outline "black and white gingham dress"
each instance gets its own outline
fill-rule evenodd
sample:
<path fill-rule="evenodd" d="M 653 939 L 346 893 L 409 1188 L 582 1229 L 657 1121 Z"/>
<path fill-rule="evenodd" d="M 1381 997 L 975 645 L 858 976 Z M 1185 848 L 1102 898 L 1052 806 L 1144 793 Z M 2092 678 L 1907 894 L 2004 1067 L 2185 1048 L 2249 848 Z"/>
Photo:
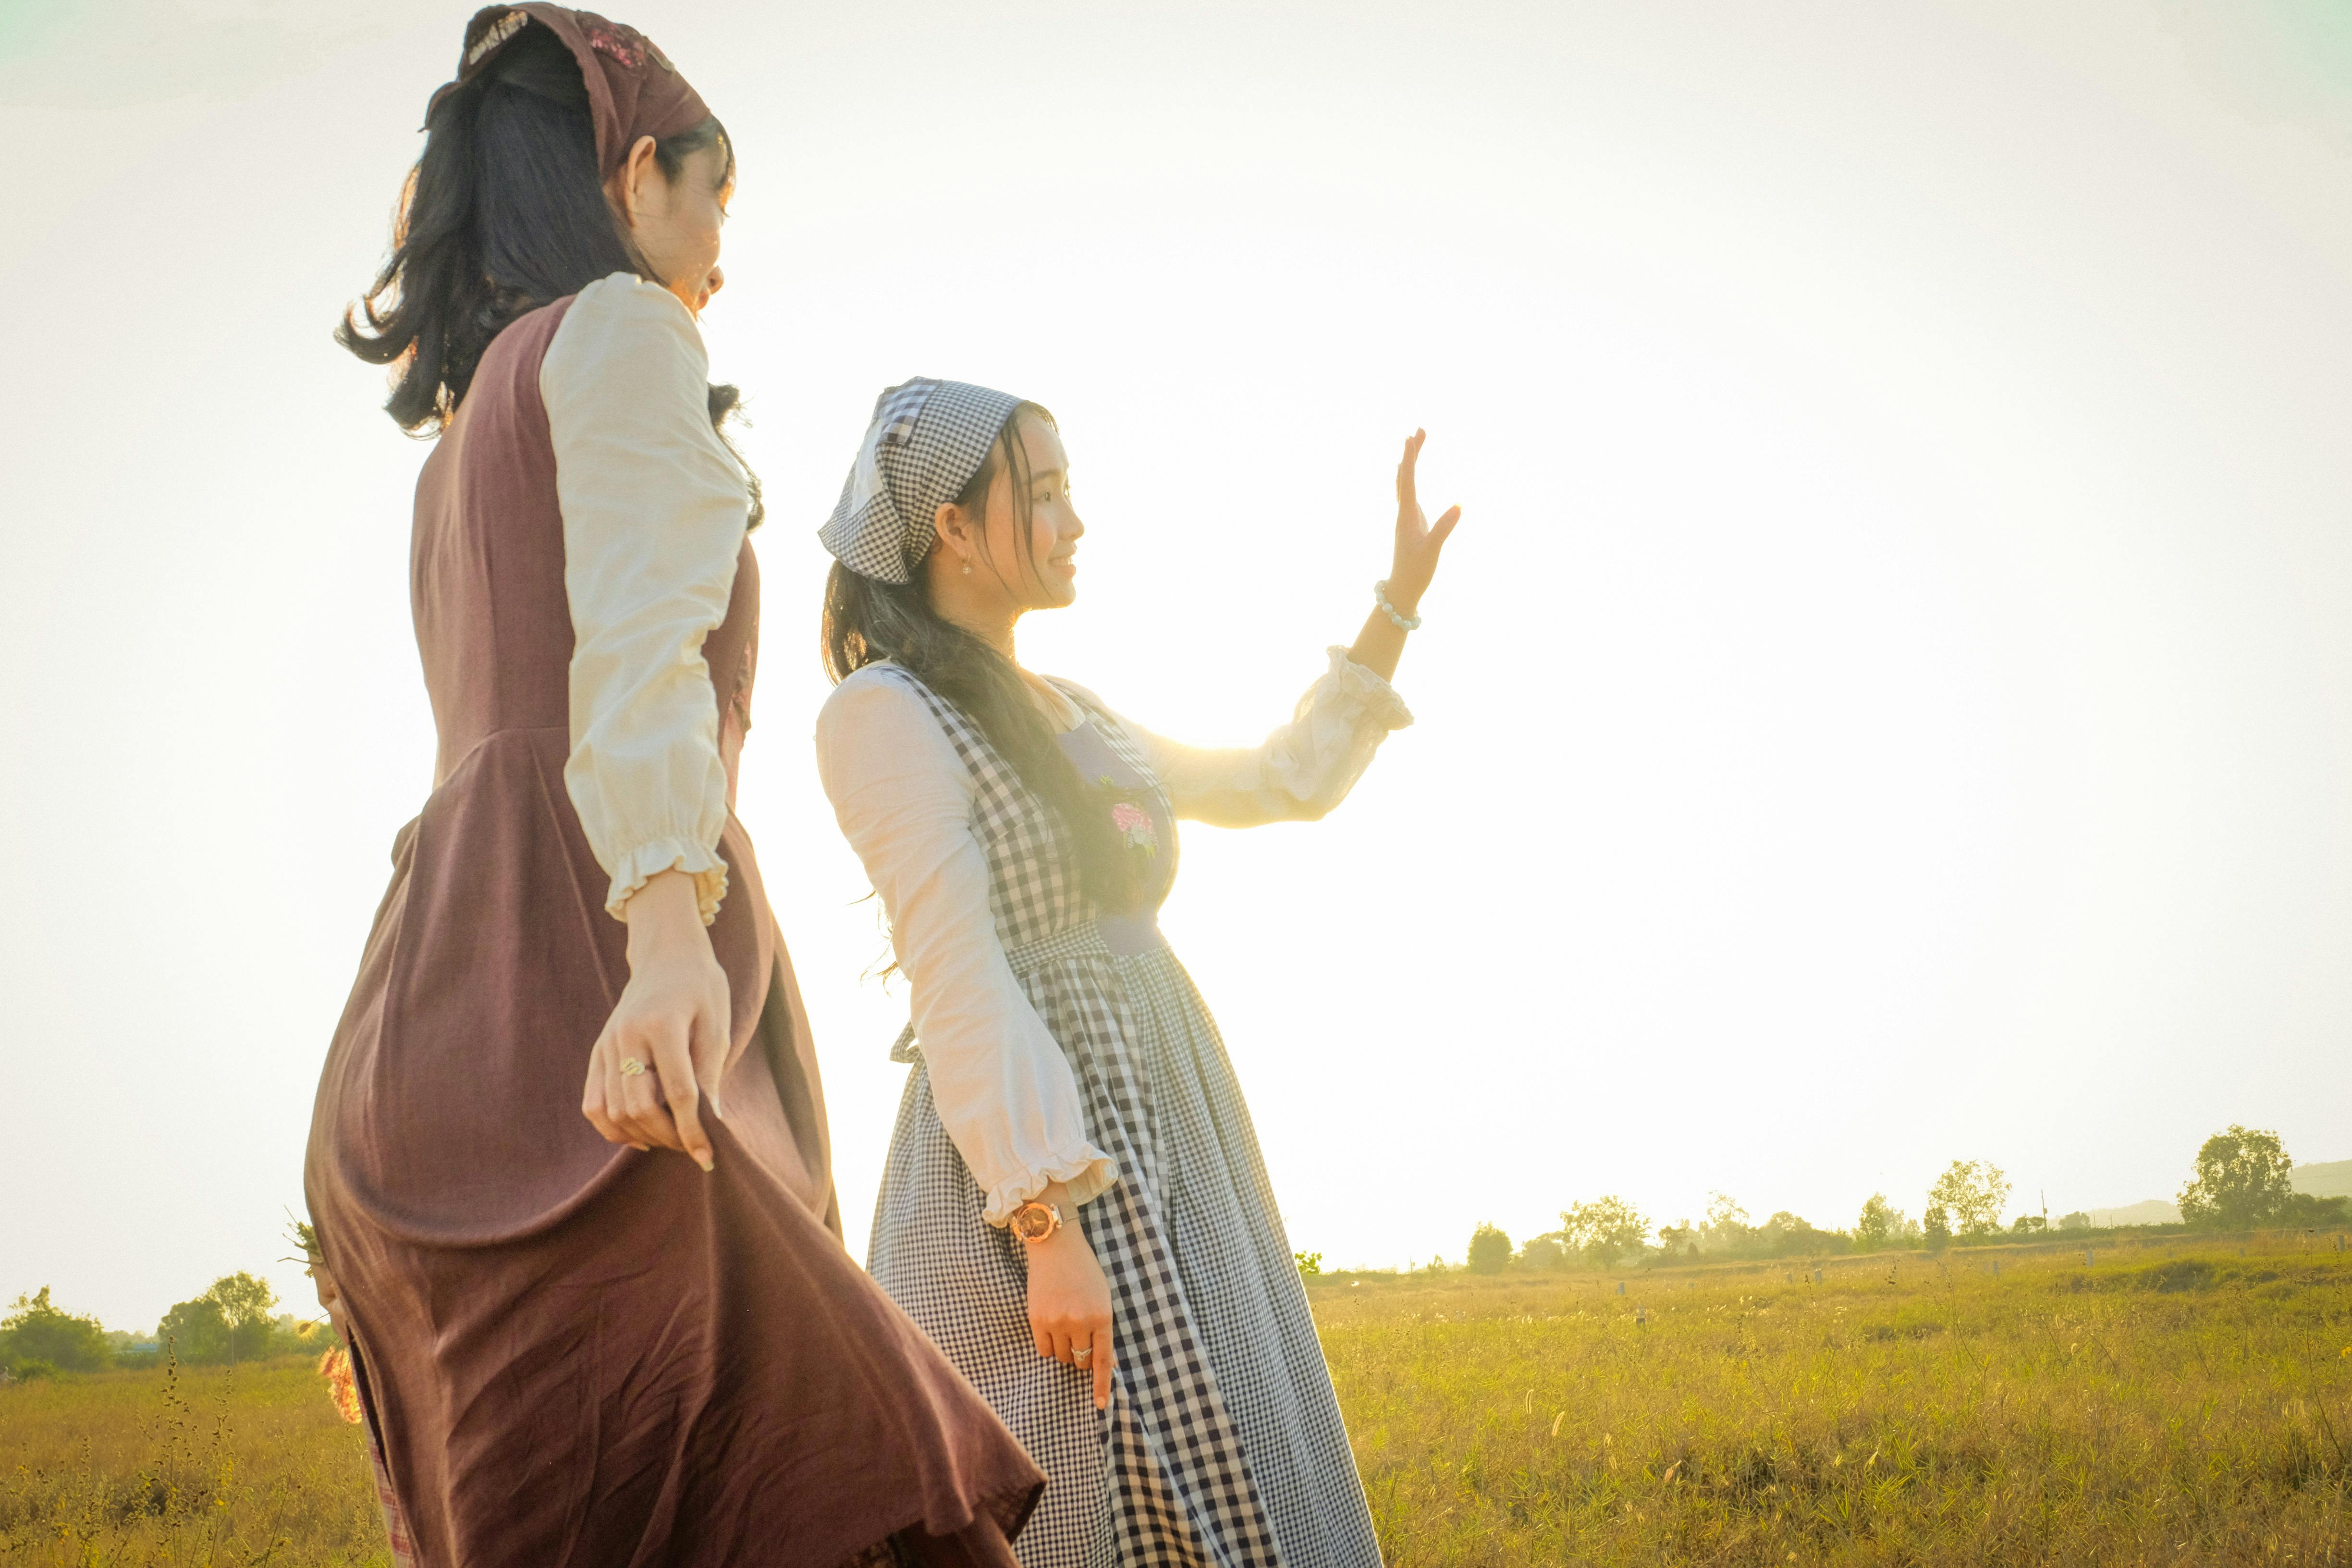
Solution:
<path fill-rule="evenodd" d="M 977 782 L 972 826 L 987 853 L 996 931 L 1031 1003 L 1072 1064 L 1091 1139 L 1116 1162 L 1120 1180 L 1085 1208 L 1085 1226 L 1113 1291 L 1117 1373 L 1109 1411 L 1093 1409 L 1090 1377 L 1037 1355 L 1027 1322 L 1025 1267 L 1016 1238 L 982 1220 L 983 1194 L 939 1120 L 917 1043 L 903 1035 L 893 1058 L 912 1062 L 877 1205 L 868 1269 L 973 1384 L 1050 1478 L 1043 1501 L 1014 1545 L 1024 1568 L 1351 1568 L 1380 1563 L 1375 1535 L 1322 1355 L 1244 1104 L 1216 1028 L 1185 971 L 1163 943 L 1117 955 L 1079 886 L 1066 830 L 974 726 L 903 668 L 883 668 L 926 700 Z M 1110 755 L 1115 784 L 1148 802 L 1172 879 L 1173 816 L 1166 793 L 1117 720 L 1071 691 Z"/>

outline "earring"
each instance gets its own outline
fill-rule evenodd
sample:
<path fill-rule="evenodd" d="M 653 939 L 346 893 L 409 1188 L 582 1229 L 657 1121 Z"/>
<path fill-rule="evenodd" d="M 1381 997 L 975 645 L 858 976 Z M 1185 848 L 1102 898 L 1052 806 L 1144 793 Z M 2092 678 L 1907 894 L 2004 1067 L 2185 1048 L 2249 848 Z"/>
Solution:
<path fill-rule="evenodd" d="M 962 574 L 967 575 L 971 574 L 971 568 L 968 560 L 962 563 L 961 570 Z"/>

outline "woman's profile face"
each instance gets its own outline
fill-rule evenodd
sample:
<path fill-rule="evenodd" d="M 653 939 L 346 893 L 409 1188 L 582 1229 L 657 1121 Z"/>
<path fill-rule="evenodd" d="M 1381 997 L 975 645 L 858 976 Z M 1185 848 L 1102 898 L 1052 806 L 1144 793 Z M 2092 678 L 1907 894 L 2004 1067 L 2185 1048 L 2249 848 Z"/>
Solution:
<path fill-rule="evenodd" d="M 1045 420 L 1027 416 L 1016 428 L 1028 473 L 1028 526 L 1024 536 L 1013 490 L 1018 476 L 1008 467 L 1001 468 L 990 491 L 986 521 L 988 556 L 1008 568 L 1000 574 L 1021 610 L 1066 607 L 1076 598 L 1075 551 L 1086 529 L 1072 502 L 1066 455 L 1057 431 Z"/>
<path fill-rule="evenodd" d="M 687 156 L 675 181 L 665 176 L 653 153 L 652 138 L 642 139 L 621 173 L 622 205 L 633 243 L 653 274 L 698 315 L 725 283 L 719 262 L 722 231 L 734 188 L 731 151 L 723 138 Z"/>

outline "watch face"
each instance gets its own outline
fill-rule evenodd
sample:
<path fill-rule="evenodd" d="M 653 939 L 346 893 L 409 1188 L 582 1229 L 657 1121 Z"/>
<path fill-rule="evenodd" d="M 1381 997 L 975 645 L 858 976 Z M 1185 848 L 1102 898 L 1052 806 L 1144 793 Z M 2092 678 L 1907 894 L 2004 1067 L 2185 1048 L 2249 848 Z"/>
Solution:
<path fill-rule="evenodd" d="M 1022 1205 L 1014 1211 L 1011 1217 L 1015 1233 L 1027 1240 L 1040 1240 L 1050 1235 L 1054 1226 L 1054 1216 L 1051 1210 L 1043 1205 L 1033 1202 Z"/>

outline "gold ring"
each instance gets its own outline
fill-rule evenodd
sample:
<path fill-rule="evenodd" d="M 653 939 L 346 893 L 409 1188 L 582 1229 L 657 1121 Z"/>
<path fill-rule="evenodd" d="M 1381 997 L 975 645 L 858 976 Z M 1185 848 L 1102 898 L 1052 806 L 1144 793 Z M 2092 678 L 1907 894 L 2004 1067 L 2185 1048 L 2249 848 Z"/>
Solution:
<path fill-rule="evenodd" d="M 1095 1347 L 1087 1346 L 1083 1348 L 1074 1348 L 1072 1354 L 1074 1362 L 1083 1364 L 1090 1360 Z"/>
<path fill-rule="evenodd" d="M 633 1058 L 624 1058 L 619 1069 L 622 1076 L 631 1078 L 645 1075 L 648 1070 L 646 1065 L 640 1059 Z"/>

